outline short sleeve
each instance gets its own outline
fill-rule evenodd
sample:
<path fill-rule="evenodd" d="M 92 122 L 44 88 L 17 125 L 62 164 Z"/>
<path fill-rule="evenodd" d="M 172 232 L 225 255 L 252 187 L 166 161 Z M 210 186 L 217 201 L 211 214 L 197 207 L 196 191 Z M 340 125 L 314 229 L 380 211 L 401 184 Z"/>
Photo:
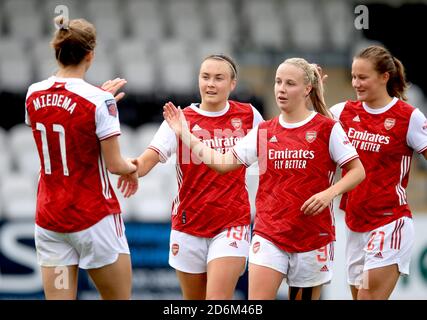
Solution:
<path fill-rule="evenodd" d="M 335 123 L 335 124 L 331 132 L 329 144 L 329 150 L 331 158 L 335 163 L 341 167 L 352 160 L 359 157 L 356 150 L 352 144 L 349 140 L 346 134 L 343 129 L 339 123 Z"/>
<path fill-rule="evenodd" d="M 253 128 L 257 126 L 260 123 L 264 121 L 263 117 L 262 116 L 258 110 L 253 106 L 251 105 L 253 112 Z"/>
<path fill-rule="evenodd" d="M 340 118 L 340 116 L 344 108 L 346 103 L 344 102 L 336 104 L 329 109 L 329 110 L 332 114 L 335 120 L 339 120 Z"/>
<path fill-rule="evenodd" d="M 243 164 L 248 167 L 254 163 L 258 160 L 257 144 L 257 140 L 259 126 L 258 125 L 252 129 L 245 137 L 236 143 L 232 150 L 235 157 Z"/>
<path fill-rule="evenodd" d="M 415 109 L 412 113 L 410 118 L 408 130 L 407 135 L 407 144 L 418 153 L 423 153 L 427 148 L 427 120 L 425 116 L 419 109 Z"/>
<path fill-rule="evenodd" d="M 27 108 L 25 106 L 25 123 L 27 126 L 31 126 L 31 122 L 28 114 Z"/>
<path fill-rule="evenodd" d="M 169 126 L 165 120 L 163 122 L 156 133 L 148 148 L 153 150 L 157 152 L 160 156 L 160 161 L 163 163 L 167 161 L 177 150 L 177 138 L 174 132 Z"/>
<path fill-rule="evenodd" d="M 96 111 L 96 134 L 100 140 L 104 140 L 112 136 L 120 135 L 120 127 L 118 111 L 116 102 L 114 98 L 111 94 L 106 94 L 101 103 L 97 106 Z"/>

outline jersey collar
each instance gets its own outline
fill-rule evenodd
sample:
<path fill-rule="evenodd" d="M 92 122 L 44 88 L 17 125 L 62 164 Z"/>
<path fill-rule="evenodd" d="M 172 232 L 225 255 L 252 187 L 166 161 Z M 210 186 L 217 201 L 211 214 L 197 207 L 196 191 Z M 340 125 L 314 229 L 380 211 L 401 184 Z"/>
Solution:
<path fill-rule="evenodd" d="M 397 103 L 398 99 L 397 97 L 393 97 L 392 101 L 385 106 L 381 108 L 371 108 L 364 102 L 362 102 L 362 105 L 364 109 L 367 113 L 374 114 L 379 114 L 383 113 L 387 111 Z"/>
<path fill-rule="evenodd" d="M 289 123 L 285 122 L 282 116 L 282 114 L 279 115 L 279 122 L 282 127 L 290 129 L 295 128 L 301 127 L 309 122 L 314 118 L 317 113 L 318 112 L 313 111 L 312 112 L 307 118 L 302 121 L 295 123 Z"/>
<path fill-rule="evenodd" d="M 197 103 L 192 103 L 190 106 L 190 108 L 194 110 L 196 112 L 204 116 L 211 117 L 216 117 L 221 116 L 227 113 L 230 107 L 229 102 L 227 101 L 225 106 L 222 110 L 213 112 L 208 111 L 200 109 L 199 105 L 201 104 Z"/>
<path fill-rule="evenodd" d="M 85 82 L 85 80 L 80 78 L 71 78 L 58 77 L 54 75 L 48 79 L 54 82 L 65 82 L 69 83 L 76 82 Z"/>

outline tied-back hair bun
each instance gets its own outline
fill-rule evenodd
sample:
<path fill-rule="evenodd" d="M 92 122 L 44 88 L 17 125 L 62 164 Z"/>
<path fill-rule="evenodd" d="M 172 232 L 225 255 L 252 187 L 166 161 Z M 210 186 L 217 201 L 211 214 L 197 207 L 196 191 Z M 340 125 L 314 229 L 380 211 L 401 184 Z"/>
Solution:
<path fill-rule="evenodd" d="M 66 17 L 62 15 L 60 15 L 56 17 L 55 16 L 54 23 L 57 29 L 62 30 L 69 30 L 69 19 Z"/>

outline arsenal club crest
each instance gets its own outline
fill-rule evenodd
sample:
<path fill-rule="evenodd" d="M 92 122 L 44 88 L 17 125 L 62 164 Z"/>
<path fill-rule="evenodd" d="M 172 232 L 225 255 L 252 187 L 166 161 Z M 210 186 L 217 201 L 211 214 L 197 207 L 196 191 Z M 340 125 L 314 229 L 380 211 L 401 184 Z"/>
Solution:
<path fill-rule="evenodd" d="M 175 244 L 172 244 L 172 249 L 171 247 L 172 253 L 175 257 L 176 256 L 179 250 L 179 245 L 177 243 L 173 243 Z"/>
<path fill-rule="evenodd" d="M 306 133 L 306 137 L 305 137 L 308 142 L 311 143 L 315 140 L 317 136 L 317 132 L 315 131 L 307 131 Z"/>
<path fill-rule="evenodd" d="M 395 126 L 396 120 L 397 119 L 391 118 L 386 118 L 384 122 L 384 126 L 386 130 L 389 130 Z"/>
<path fill-rule="evenodd" d="M 238 130 L 242 128 L 242 120 L 239 118 L 235 118 L 231 119 L 231 124 L 235 130 Z"/>

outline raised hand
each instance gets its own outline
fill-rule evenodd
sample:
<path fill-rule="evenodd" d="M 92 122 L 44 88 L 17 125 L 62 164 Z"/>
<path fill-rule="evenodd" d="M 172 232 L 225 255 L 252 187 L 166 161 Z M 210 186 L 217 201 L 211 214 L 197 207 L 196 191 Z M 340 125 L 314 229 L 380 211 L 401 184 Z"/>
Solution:
<path fill-rule="evenodd" d="M 163 110 L 163 115 L 168 124 L 171 128 L 178 136 L 182 135 L 183 130 L 185 130 L 189 131 L 187 123 L 184 115 L 181 109 L 182 108 L 177 108 L 172 102 L 168 102 L 164 105 Z"/>
<path fill-rule="evenodd" d="M 117 102 L 121 100 L 125 95 L 125 93 L 124 92 L 120 92 L 120 93 L 116 95 L 117 91 L 123 87 L 127 82 L 125 79 L 119 78 L 115 78 L 117 79 L 109 80 L 107 81 L 102 84 L 101 88 L 106 91 L 112 93 L 116 101 Z"/>
<path fill-rule="evenodd" d="M 315 66 L 315 72 L 316 70 L 319 76 L 319 79 L 321 79 L 323 84 L 325 84 L 328 77 L 328 75 L 327 74 L 323 74 L 323 70 L 322 70 L 321 66 L 317 65 L 318 64 L 313 64 L 314 68 Z"/>

